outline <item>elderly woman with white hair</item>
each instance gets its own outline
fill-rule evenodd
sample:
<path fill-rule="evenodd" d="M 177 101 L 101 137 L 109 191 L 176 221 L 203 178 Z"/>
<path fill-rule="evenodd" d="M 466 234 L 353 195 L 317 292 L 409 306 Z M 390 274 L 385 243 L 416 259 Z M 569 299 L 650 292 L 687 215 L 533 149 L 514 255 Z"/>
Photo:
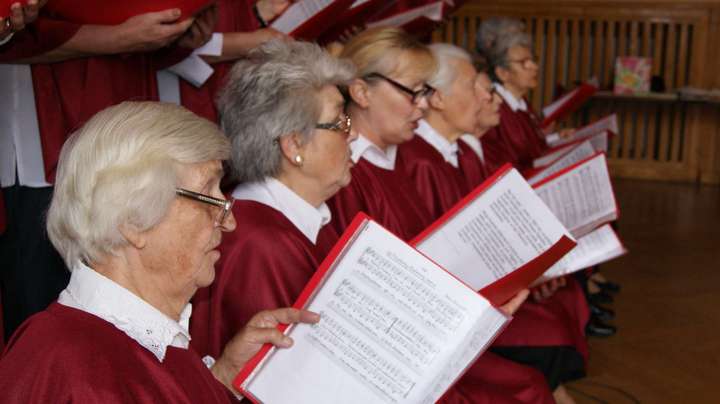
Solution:
<path fill-rule="evenodd" d="M 522 171 L 531 168 L 533 160 L 541 155 L 547 148 L 539 119 L 525 98 L 531 90 L 537 87 L 538 81 L 539 66 L 534 56 L 530 37 L 521 21 L 507 18 L 491 18 L 483 22 L 478 30 L 477 41 L 478 51 L 486 57 L 490 66 L 489 73 L 495 84 L 496 89 L 503 101 L 500 107 L 501 120 L 499 125 L 485 134 L 482 140 L 483 148 L 486 153 L 486 160 L 492 171 L 508 161 Z"/>
<path fill-rule="evenodd" d="M 236 201 L 233 208 L 240 230 L 228 235 L 220 246 L 223 257 L 219 263 L 217 280 L 209 289 L 199 292 L 194 301 L 196 309 L 192 322 L 193 344 L 201 353 L 218 355 L 233 336 L 256 311 L 292 305 L 338 238 L 338 234 L 328 223 L 332 218 L 325 202 L 350 181 L 350 158 L 349 145 L 355 138 L 344 110 L 345 101 L 338 88 L 353 78 L 355 69 L 349 62 L 336 59 L 314 44 L 297 41 L 271 41 L 235 65 L 218 101 L 222 125 L 232 144 L 232 163 L 234 179 L 241 183 L 231 192 Z"/>
<path fill-rule="evenodd" d="M 330 201 L 334 223 L 341 232 L 358 211 L 363 211 L 408 242 L 435 219 L 405 170 L 397 150 L 415 137 L 415 130 L 429 107 L 428 103 L 434 91 L 427 83 L 436 70 L 437 64 L 429 48 L 395 27 L 367 30 L 351 39 L 344 48 L 341 56 L 351 59 L 358 69 L 358 76 L 347 89 L 351 98 L 347 109 L 360 138 L 351 145 L 354 166 L 350 185 L 342 190 Z M 552 397 L 542 374 L 534 369 L 505 359 L 486 351 L 445 398 L 443 402 L 504 403 L 512 402 L 539 403 L 552 403 Z M 526 296 L 522 293 L 505 310 L 512 313 Z M 459 183 L 462 179 L 457 176 L 446 180 Z M 466 129 L 472 130 L 472 122 Z"/>
<path fill-rule="evenodd" d="M 252 318 L 218 357 L 202 359 L 189 346 L 188 322 L 192 311 L 189 301 L 197 289 L 208 285 L 214 280 L 214 265 L 220 254 L 217 249 L 223 234 L 237 227 L 230 210 L 232 202 L 224 198 L 218 187 L 223 174 L 222 161 L 229 156 L 230 145 L 216 125 L 170 103 L 125 103 L 101 111 L 68 139 L 61 153 L 56 185 L 47 220 L 49 237 L 72 271 L 70 283 L 50 307 L 27 320 L 14 335 L 0 363 L 0 389 L 5 403 L 88 402 L 117 403 L 123 402 L 146 403 L 170 402 L 189 403 L 223 403 L 237 400 L 230 390 L 233 377 L 265 341 L 286 347 L 292 343 L 274 327 L 281 322 L 317 322 L 317 315 L 293 309 L 266 311 Z"/>

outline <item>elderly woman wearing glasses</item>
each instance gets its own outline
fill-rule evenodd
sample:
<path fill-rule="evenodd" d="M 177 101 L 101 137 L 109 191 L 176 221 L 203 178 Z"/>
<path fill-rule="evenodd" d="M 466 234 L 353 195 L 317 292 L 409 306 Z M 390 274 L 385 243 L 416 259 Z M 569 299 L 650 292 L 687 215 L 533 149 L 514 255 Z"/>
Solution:
<path fill-rule="evenodd" d="M 175 105 L 152 103 L 124 103 L 98 113 L 67 141 L 61 154 L 55 189 L 48 216 L 48 234 L 72 271 L 70 283 L 51 307 L 27 320 L 14 335 L 0 364 L 0 389 L 4 402 L 19 403 L 69 402 L 138 403 L 181 402 L 223 403 L 237 400 L 227 388 L 238 371 L 265 341 L 288 347 L 291 342 L 274 328 L 280 322 L 317 321 L 317 315 L 292 309 L 283 309 L 259 313 L 239 332 L 221 355 L 202 359 L 189 346 L 188 322 L 193 308 L 188 304 L 196 290 L 214 281 L 214 265 L 220 255 L 217 249 L 223 233 L 233 231 L 237 225 L 218 186 L 223 173 L 221 162 L 229 156 L 230 144 L 215 125 Z"/>
<path fill-rule="evenodd" d="M 420 120 L 428 110 L 428 99 L 435 91 L 426 83 L 435 72 L 436 62 L 430 50 L 400 29 L 384 28 L 368 30 L 351 39 L 344 48 L 341 55 L 352 60 L 358 69 L 358 76 L 349 86 L 348 91 L 351 98 L 348 109 L 359 138 L 351 146 L 354 165 L 351 184 L 339 192 L 329 202 L 333 215 L 333 223 L 341 232 L 358 211 L 363 211 L 402 238 L 410 240 L 431 223 L 433 218 L 412 181 L 408 177 L 398 156 L 398 147 L 413 139 Z M 529 367 L 506 360 L 486 351 L 445 398 L 445 402 L 508 402 L 549 403 L 553 400 L 541 373 Z M 504 310 L 512 313 L 524 298 L 524 293 Z"/>
<path fill-rule="evenodd" d="M 492 171 L 508 161 L 521 170 L 532 168 L 533 160 L 542 154 L 547 147 L 544 141 L 544 134 L 540 126 L 540 121 L 525 98 L 529 92 L 537 86 L 539 67 L 533 55 L 530 37 L 525 31 L 525 27 L 522 21 L 504 18 L 493 18 L 483 22 L 478 30 L 477 41 L 478 51 L 486 57 L 490 65 L 489 74 L 494 81 L 496 89 L 503 101 L 500 107 L 501 120 L 499 126 L 491 130 L 483 137 L 482 142 L 487 162 Z"/>
<path fill-rule="evenodd" d="M 304 42 L 272 41 L 250 54 L 249 58 L 236 63 L 218 100 L 222 125 L 232 143 L 232 162 L 234 178 L 241 183 L 231 192 L 236 201 L 233 209 L 240 230 L 228 235 L 220 246 L 223 257 L 218 265 L 217 280 L 210 288 L 199 292 L 194 301 L 195 311 L 192 322 L 193 346 L 203 353 L 218 355 L 238 330 L 259 310 L 292 305 L 339 236 L 334 228 L 328 225 L 332 215 L 324 202 L 350 181 L 350 154 L 348 144 L 355 139 L 344 111 L 344 99 L 337 87 L 352 79 L 355 70 L 350 63 L 332 57 L 316 45 Z"/>

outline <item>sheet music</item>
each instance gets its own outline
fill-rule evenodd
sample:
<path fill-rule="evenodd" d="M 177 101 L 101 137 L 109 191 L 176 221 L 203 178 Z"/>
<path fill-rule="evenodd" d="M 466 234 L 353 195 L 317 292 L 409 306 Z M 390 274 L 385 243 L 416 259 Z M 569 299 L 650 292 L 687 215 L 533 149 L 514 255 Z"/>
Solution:
<path fill-rule="evenodd" d="M 547 144 L 551 147 L 555 147 L 575 141 L 593 136 L 601 132 L 608 131 L 618 134 L 619 132 L 619 128 L 616 114 L 613 114 L 596 121 L 584 127 L 577 130 L 573 135 L 566 138 L 561 138 L 559 135 L 555 136 L 549 135 L 546 139 Z"/>
<path fill-rule="evenodd" d="M 540 284 L 550 279 L 562 276 L 588 268 L 611 260 L 623 255 L 627 252 L 617 235 L 608 223 L 577 239 L 578 245 L 572 250 L 545 273 L 541 279 L 535 282 L 535 284 Z"/>
<path fill-rule="evenodd" d="M 552 163 L 565 154 L 572 150 L 573 145 L 568 145 L 557 149 L 533 160 L 533 168 L 540 168 L 548 165 Z"/>
<path fill-rule="evenodd" d="M 575 147 L 551 164 L 527 180 L 531 185 L 535 185 L 542 180 L 562 170 L 591 156 L 596 152 L 590 141 L 585 141 Z"/>
<path fill-rule="evenodd" d="M 418 18 L 423 17 L 427 18 L 433 21 L 441 21 L 442 19 L 443 1 L 439 1 L 424 6 L 415 8 L 408 11 L 397 14 L 379 21 L 373 22 L 367 24 L 367 28 L 382 27 L 400 27 Z"/>
<path fill-rule="evenodd" d="M 578 87 L 564 95 L 555 101 L 543 108 L 542 111 L 544 117 L 548 117 L 552 115 L 552 114 L 559 109 L 580 91 L 580 87 Z"/>
<path fill-rule="evenodd" d="M 302 0 L 293 4 L 279 17 L 272 23 L 271 27 L 285 34 L 290 34 L 304 23 L 333 3 L 333 0 Z"/>
<path fill-rule="evenodd" d="M 456 215 L 415 247 L 422 252 L 475 289 L 479 290 L 530 261 L 554 245 L 567 231 L 517 171 L 512 169 L 479 197 L 467 205 Z"/>
<path fill-rule="evenodd" d="M 265 403 L 367 403 L 372 402 L 403 403 L 432 402 L 439 398 L 461 372 L 504 325 L 506 318 L 484 299 L 399 239 L 373 222 L 369 222 L 345 252 L 307 308 L 321 314 L 321 322 L 315 325 L 297 325 L 288 334 L 296 341 L 292 349 L 274 350 L 249 382 L 248 390 Z"/>
<path fill-rule="evenodd" d="M 569 229 L 574 237 L 579 237 L 587 233 L 600 224 L 617 219 L 617 207 L 605 156 L 603 153 L 594 158 L 551 180 L 536 188 L 536 192 L 565 227 Z"/>

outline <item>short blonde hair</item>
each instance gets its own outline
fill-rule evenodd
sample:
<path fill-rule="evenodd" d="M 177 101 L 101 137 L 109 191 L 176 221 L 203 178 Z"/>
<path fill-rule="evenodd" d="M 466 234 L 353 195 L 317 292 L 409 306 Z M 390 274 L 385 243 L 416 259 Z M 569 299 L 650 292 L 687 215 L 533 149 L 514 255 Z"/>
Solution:
<path fill-rule="evenodd" d="M 389 27 L 380 27 L 367 30 L 352 38 L 344 47 L 340 57 L 350 59 L 356 67 L 358 76 L 363 77 L 371 73 L 379 73 L 385 75 L 391 75 L 402 66 L 399 55 L 404 52 L 410 52 L 419 57 L 413 61 L 413 67 L 420 70 L 428 78 L 433 74 L 436 68 L 436 63 L 429 48 L 399 28 Z"/>
<path fill-rule="evenodd" d="M 55 187 L 47 218 L 47 229 L 51 241 L 70 269 L 80 260 L 87 263 L 102 262 L 102 258 L 127 242 L 118 229 L 122 225 L 131 225 L 141 231 L 148 230 L 158 223 L 166 213 L 175 195 L 179 164 L 189 164 L 228 159 L 230 151 L 229 142 L 216 125 L 177 105 L 153 102 L 125 102 L 99 112 L 67 140 L 61 151 Z"/>

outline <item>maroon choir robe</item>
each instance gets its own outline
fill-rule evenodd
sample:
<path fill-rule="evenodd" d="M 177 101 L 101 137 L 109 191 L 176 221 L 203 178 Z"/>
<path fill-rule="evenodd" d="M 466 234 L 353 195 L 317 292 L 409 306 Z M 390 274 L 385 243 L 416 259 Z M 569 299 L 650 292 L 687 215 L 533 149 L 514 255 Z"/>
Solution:
<path fill-rule="evenodd" d="M 394 171 L 377 167 L 362 158 L 352 167 L 352 182 L 327 202 L 333 214 L 333 221 L 339 232 L 343 231 L 358 212 L 365 212 L 376 221 L 408 242 L 433 222 L 433 217 L 426 208 L 412 182 L 398 166 L 399 157 Z M 505 359 L 491 352 L 484 352 L 453 388 L 449 390 L 441 402 L 448 403 L 554 403 L 552 396 L 542 374 L 534 369 Z"/>
<path fill-rule="evenodd" d="M 224 236 L 220 246 L 221 258 L 216 265 L 216 276 L 212 286 L 198 291 L 193 299 L 193 314 L 191 320 L 192 345 L 200 354 L 218 357 L 226 344 L 258 311 L 292 306 L 320 264 L 337 240 L 339 236 L 332 226 L 326 225 L 319 232 L 316 245 L 306 238 L 282 213 L 262 203 L 246 200 L 237 200 L 232 209 L 237 222 L 237 230 Z"/>
<path fill-rule="evenodd" d="M 235 62 L 220 62 L 212 65 L 214 72 L 200 88 L 196 87 L 184 80 L 180 79 L 180 96 L 182 105 L 197 114 L 214 122 L 218 121 L 215 100 L 220 89 L 224 86 L 225 78 Z M 218 8 L 218 20 L 214 32 L 224 33 L 229 32 L 247 32 L 259 29 L 260 25 L 253 11 L 254 0 L 221 0 L 217 2 Z"/>
<path fill-rule="evenodd" d="M 510 163 L 523 172 L 533 167 L 533 160 L 542 155 L 547 148 L 544 139 L 544 135 L 540 126 L 540 121 L 528 105 L 528 111 L 513 111 L 509 105 L 503 100 L 499 110 L 500 114 L 500 124 L 486 133 L 481 139 L 485 159 L 490 171 L 494 171 L 506 163 Z"/>
<path fill-rule="evenodd" d="M 88 313 L 53 302 L 46 310 L 28 319 L 13 335 L 0 362 L 0 389 L 3 403 L 149 403 L 225 403 L 236 402 L 235 398 L 211 373 L 194 350 L 168 347 L 164 359 L 161 363 L 155 355 L 107 321 Z"/>
<path fill-rule="evenodd" d="M 467 189 L 472 190 L 484 182 L 492 174 L 474 150 L 464 141 L 461 138 L 458 142 L 458 147 L 459 151 L 458 156 L 458 163 L 460 171 L 463 174 Z"/>

